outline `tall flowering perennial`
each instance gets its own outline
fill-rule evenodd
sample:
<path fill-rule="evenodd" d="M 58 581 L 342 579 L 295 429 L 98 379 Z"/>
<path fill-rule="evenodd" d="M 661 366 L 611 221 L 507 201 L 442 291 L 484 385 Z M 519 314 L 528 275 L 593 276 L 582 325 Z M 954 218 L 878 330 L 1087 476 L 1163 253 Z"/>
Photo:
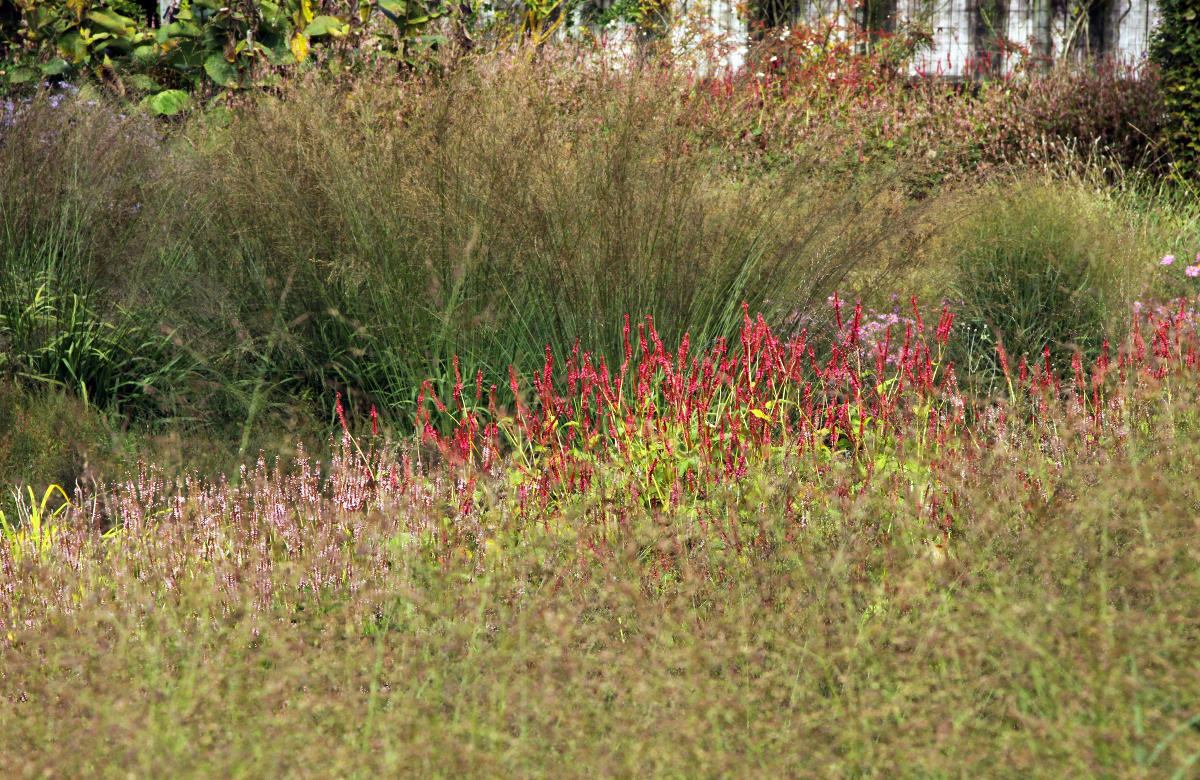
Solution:
<path fill-rule="evenodd" d="M 624 327 L 624 360 L 615 370 L 576 345 L 565 365 L 556 371 L 555 356 L 547 351 L 543 367 L 525 388 L 513 370 L 508 385 L 515 405 L 509 414 L 498 411 L 494 386 L 488 394 L 485 412 L 465 409 L 456 390 L 456 427 L 443 437 L 430 422 L 432 413 L 446 413 L 448 406 L 423 387 L 416 419 L 423 443 L 437 448 L 448 462 L 493 470 L 499 453 L 511 449 L 526 479 L 521 511 L 536 516 L 569 496 L 589 492 L 600 478 L 612 480 L 615 469 L 631 494 L 653 506 L 668 506 L 745 476 L 748 465 L 810 456 L 859 464 L 868 475 L 898 432 L 915 428 L 920 442 L 936 445 L 961 433 L 965 409 L 951 365 L 943 365 L 942 352 L 951 335 L 953 314 L 945 307 L 930 334 L 913 300 L 914 319 L 894 334 L 889 323 L 878 342 L 863 341 L 864 310 L 860 303 L 843 319 L 843 303 L 834 297 L 836 332 L 830 339 L 815 339 L 805 329 L 785 341 L 745 307 L 743 327 L 736 342 L 721 341 L 695 352 L 687 336 L 675 349 L 666 348 L 650 317 L 634 325 L 627 316 Z M 476 402 L 482 402 L 482 382 L 476 381 Z"/>

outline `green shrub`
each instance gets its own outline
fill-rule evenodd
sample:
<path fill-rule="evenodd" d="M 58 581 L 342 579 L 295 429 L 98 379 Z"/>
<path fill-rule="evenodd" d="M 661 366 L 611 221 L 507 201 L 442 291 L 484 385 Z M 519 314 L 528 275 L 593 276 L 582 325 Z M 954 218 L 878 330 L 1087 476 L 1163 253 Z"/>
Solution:
<path fill-rule="evenodd" d="M 1132 229 L 1106 202 L 1081 188 L 1065 184 L 1025 182 L 989 189 L 957 228 L 947 248 L 954 271 L 951 293 L 961 311 L 962 336 L 955 356 L 960 368 L 982 380 L 994 379 L 999 369 L 997 346 L 1004 346 L 1013 369 L 1023 355 L 1033 363 L 1041 361 L 1044 348 L 1049 348 L 1053 367 L 1067 370 L 1077 349 L 1088 359 L 1098 353 L 1104 339 L 1113 337 L 1113 324 L 1124 321 L 1135 277 L 1141 273 Z"/>
<path fill-rule="evenodd" d="M 1196 0 L 1159 0 L 1158 10 L 1161 20 L 1152 37 L 1150 52 L 1152 59 L 1160 66 L 1162 73 L 1162 86 L 1168 122 L 1165 135 L 1179 171 L 1186 176 L 1196 175 L 1200 161 L 1200 2 Z"/>

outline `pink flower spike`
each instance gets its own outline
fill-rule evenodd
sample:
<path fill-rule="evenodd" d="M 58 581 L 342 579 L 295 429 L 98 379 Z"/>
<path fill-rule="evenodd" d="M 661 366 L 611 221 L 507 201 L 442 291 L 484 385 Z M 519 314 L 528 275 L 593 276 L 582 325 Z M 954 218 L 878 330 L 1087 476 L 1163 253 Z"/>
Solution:
<path fill-rule="evenodd" d="M 1170 265 L 1174 263 L 1175 258 L 1173 254 L 1168 254 L 1164 256 L 1160 262 L 1160 265 Z"/>
<path fill-rule="evenodd" d="M 1195 265 L 1191 266 L 1188 266 L 1185 270 L 1186 275 L 1190 277 L 1195 277 L 1200 276 L 1200 265 Z"/>

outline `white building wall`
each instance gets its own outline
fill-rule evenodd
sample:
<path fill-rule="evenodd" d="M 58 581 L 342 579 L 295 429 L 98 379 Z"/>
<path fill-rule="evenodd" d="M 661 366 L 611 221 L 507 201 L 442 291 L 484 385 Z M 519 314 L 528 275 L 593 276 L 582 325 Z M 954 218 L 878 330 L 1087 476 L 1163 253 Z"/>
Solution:
<path fill-rule="evenodd" d="M 932 32 L 934 45 L 914 62 L 914 71 L 934 75 L 960 77 L 967 74 L 975 57 L 975 0 L 897 0 L 897 20 L 920 23 Z M 1071 19 L 1067 3 L 1053 0 L 1009 0 L 1004 22 L 1004 33 L 1010 42 L 1037 56 L 1037 15 L 1042 4 L 1051 3 L 1050 31 L 1050 55 L 1058 60 L 1070 43 L 1077 54 L 1089 52 L 1085 29 Z M 1144 57 L 1157 14 L 1156 0 L 1114 0 L 1109 16 L 1109 36 L 1112 47 L 1107 53 L 1122 61 L 1132 62 Z M 709 16 L 712 29 L 725 35 L 738 48 L 726 57 L 726 65 L 737 68 L 744 60 L 744 50 L 749 41 L 747 20 L 739 17 L 734 0 L 683 0 L 679 9 L 685 14 Z M 812 20 L 845 16 L 847 4 L 826 0 L 812 0 L 803 16 Z M 1022 55 L 1017 52 L 1005 57 L 1004 70 L 1009 71 L 1020 63 Z"/>

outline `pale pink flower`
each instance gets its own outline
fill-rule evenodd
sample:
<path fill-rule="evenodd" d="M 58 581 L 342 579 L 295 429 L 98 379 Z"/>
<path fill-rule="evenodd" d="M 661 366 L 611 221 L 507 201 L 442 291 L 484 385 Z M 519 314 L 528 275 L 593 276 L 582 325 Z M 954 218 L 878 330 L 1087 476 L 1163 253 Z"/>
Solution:
<path fill-rule="evenodd" d="M 1175 257 L 1171 254 L 1166 254 L 1160 262 L 1160 265 L 1170 265 L 1174 263 Z"/>
<path fill-rule="evenodd" d="M 1200 265 L 1195 265 L 1191 266 L 1188 266 L 1185 270 L 1186 275 L 1190 277 L 1195 277 L 1200 276 Z"/>

